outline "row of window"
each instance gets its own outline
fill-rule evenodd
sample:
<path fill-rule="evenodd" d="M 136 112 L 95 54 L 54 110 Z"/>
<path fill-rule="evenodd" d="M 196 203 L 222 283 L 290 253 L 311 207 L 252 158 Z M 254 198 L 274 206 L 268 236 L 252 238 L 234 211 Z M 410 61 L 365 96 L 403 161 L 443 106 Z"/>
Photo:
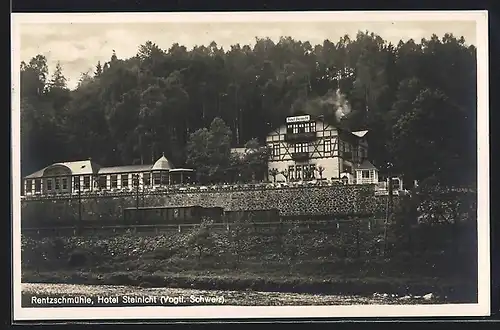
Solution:
<path fill-rule="evenodd" d="M 297 143 L 296 142 L 293 146 L 294 153 L 309 152 L 309 143 L 305 142 Z M 340 151 L 344 153 L 352 153 L 353 149 L 352 145 L 344 142 L 340 140 L 339 147 Z M 323 153 L 329 153 L 333 151 L 332 144 L 332 139 L 323 139 Z M 272 146 L 272 153 L 273 157 L 279 157 L 281 154 L 281 148 L 279 143 L 274 143 Z M 358 152 L 353 155 L 355 158 L 359 156 L 362 160 L 367 158 L 367 153 L 365 148 L 359 148 Z"/>
<path fill-rule="evenodd" d="M 361 177 L 364 179 L 371 179 L 369 178 L 373 179 L 374 175 L 374 171 L 370 170 L 362 170 L 361 173 Z"/>
<path fill-rule="evenodd" d="M 60 178 L 56 178 L 50 179 L 45 179 L 46 189 L 48 191 L 57 190 L 55 191 L 64 190 L 68 190 L 69 184 L 68 186 L 69 178 L 64 177 Z M 118 177 L 120 176 L 121 182 L 121 187 L 128 187 L 134 182 L 130 182 L 128 173 L 122 175 L 110 175 L 110 188 L 118 188 Z M 169 184 L 169 177 L 168 173 L 158 172 L 153 174 L 153 180 L 155 185 L 165 184 Z M 107 176 L 102 175 L 97 178 L 95 186 L 99 188 L 107 188 Z M 83 176 L 83 189 L 87 190 L 91 188 L 91 176 Z M 142 184 L 147 186 L 151 184 L 151 173 L 143 173 Z M 40 192 L 42 187 L 42 183 L 41 179 L 34 179 L 34 192 Z M 26 182 L 26 192 L 31 194 L 33 187 L 33 180 L 28 179 Z M 75 176 L 73 183 L 73 189 L 78 190 L 80 183 L 80 178 Z"/>
<path fill-rule="evenodd" d="M 300 123 L 288 124 L 287 127 L 287 133 L 290 134 L 307 133 L 312 132 L 316 132 L 316 123 L 314 122 L 308 122 L 306 123 Z"/>
<path fill-rule="evenodd" d="M 314 177 L 314 170 L 316 169 L 316 165 L 314 164 L 306 164 L 304 165 L 292 165 L 288 167 L 288 172 L 290 180 L 291 179 L 295 179 L 299 180 L 302 179 L 306 179 Z"/>
<path fill-rule="evenodd" d="M 295 153 L 309 152 L 310 151 L 309 147 L 309 143 L 305 142 L 300 142 L 302 143 L 296 143 L 293 145 L 293 149 Z M 330 139 L 325 139 L 323 142 L 323 152 L 328 153 L 332 151 L 332 140 Z M 280 145 L 279 143 L 275 143 L 272 147 L 272 155 L 275 157 L 279 157 L 281 153 L 280 152 Z"/>

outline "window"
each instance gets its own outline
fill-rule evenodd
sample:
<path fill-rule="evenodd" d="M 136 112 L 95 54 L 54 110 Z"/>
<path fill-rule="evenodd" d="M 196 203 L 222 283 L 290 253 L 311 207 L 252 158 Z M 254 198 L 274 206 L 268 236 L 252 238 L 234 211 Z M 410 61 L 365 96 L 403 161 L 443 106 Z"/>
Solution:
<path fill-rule="evenodd" d="M 274 144 L 273 147 L 273 156 L 275 157 L 279 157 L 280 155 L 280 145 L 278 144 Z"/>
<path fill-rule="evenodd" d="M 50 191 L 52 190 L 52 179 L 47 179 L 47 190 Z"/>
<path fill-rule="evenodd" d="M 28 193 L 31 193 L 32 191 L 32 180 L 26 180 L 26 191 L 24 192 Z"/>
<path fill-rule="evenodd" d="M 294 147 L 294 152 L 296 153 L 309 152 L 309 147 L 308 143 L 296 143 Z"/>
<path fill-rule="evenodd" d="M 309 122 L 305 123 L 287 124 L 287 133 L 290 134 L 306 133 L 311 132 L 315 132 L 316 130 L 316 123 L 314 122 Z"/>
<path fill-rule="evenodd" d="M 169 183 L 169 174 L 166 172 L 161 172 L 161 183 L 164 185 L 168 185 Z"/>
<path fill-rule="evenodd" d="M 68 188 L 68 182 L 67 178 L 62 178 L 62 188 L 63 190 L 67 190 Z"/>
<path fill-rule="evenodd" d="M 368 170 L 363 170 L 362 173 L 362 178 L 365 179 L 370 178 L 370 171 Z"/>
<path fill-rule="evenodd" d="M 124 174 L 122 175 L 121 176 L 121 187 L 127 187 L 129 186 L 128 175 L 129 174 Z"/>
<path fill-rule="evenodd" d="M 143 173 L 143 182 L 145 186 L 146 186 L 150 185 L 151 175 L 150 173 Z"/>
<path fill-rule="evenodd" d="M 153 174 L 153 179 L 154 185 L 160 185 L 161 181 L 161 172 L 156 172 L 154 173 Z"/>
<path fill-rule="evenodd" d="M 60 188 L 60 178 L 56 178 L 54 179 L 55 183 L 55 190 L 59 190 Z"/>
<path fill-rule="evenodd" d="M 300 165 L 296 165 L 296 177 L 297 179 L 301 179 L 302 170 L 302 166 Z"/>
<path fill-rule="evenodd" d="M 331 139 L 325 139 L 324 142 L 324 152 L 327 153 L 328 153 L 332 151 Z"/>
<path fill-rule="evenodd" d="M 316 165 L 312 164 L 310 164 L 309 167 L 309 177 L 312 179 L 316 178 L 315 177 Z"/>
<path fill-rule="evenodd" d="M 98 181 L 98 185 L 100 189 L 106 189 L 107 185 L 107 177 L 103 175 L 100 175 Z"/>
<path fill-rule="evenodd" d="M 84 189 L 90 189 L 90 176 L 84 176 Z"/>
<path fill-rule="evenodd" d="M 35 179 L 35 192 L 40 192 L 41 190 L 41 180 L 37 179 L 36 181 Z"/>
<path fill-rule="evenodd" d="M 80 186 L 80 177 L 78 176 L 76 176 L 72 179 L 74 180 L 73 184 L 73 188 L 76 190 L 78 190 Z"/>
<path fill-rule="evenodd" d="M 136 173 L 132 174 L 132 184 L 134 187 L 138 187 L 140 184 L 140 175 L 139 173 Z"/>
<path fill-rule="evenodd" d="M 291 179 L 295 178 L 294 177 L 294 166 L 292 165 L 293 166 L 289 166 L 288 171 L 290 180 Z"/>
<path fill-rule="evenodd" d="M 116 175 L 111 175 L 111 188 L 117 188 L 118 178 L 118 176 Z"/>

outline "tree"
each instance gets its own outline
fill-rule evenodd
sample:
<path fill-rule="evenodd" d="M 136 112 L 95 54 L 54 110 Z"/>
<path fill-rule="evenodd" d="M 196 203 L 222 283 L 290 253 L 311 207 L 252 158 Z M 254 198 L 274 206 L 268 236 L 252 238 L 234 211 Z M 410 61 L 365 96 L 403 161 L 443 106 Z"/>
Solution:
<path fill-rule="evenodd" d="M 231 131 L 220 118 L 215 118 L 212 122 L 209 129 L 203 128 L 192 133 L 189 138 L 187 146 L 187 163 L 197 170 L 198 180 L 203 183 L 222 181 L 225 177 L 224 172 L 229 166 L 231 152 L 230 147 L 231 135 Z"/>
<path fill-rule="evenodd" d="M 211 221 L 207 219 L 202 219 L 200 226 L 193 229 L 189 236 L 188 241 L 188 245 L 194 249 L 197 253 L 198 262 L 200 261 L 204 254 L 207 254 L 211 252 L 214 246 L 214 240 L 212 234 L 210 230 Z"/>
<path fill-rule="evenodd" d="M 67 85 L 67 80 L 64 76 L 62 72 L 62 67 L 60 63 L 61 62 L 57 62 L 55 70 L 49 83 L 49 89 L 56 89 L 54 88 L 61 89 L 66 89 Z"/>
<path fill-rule="evenodd" d="M 82 74 L 81 72 L 80 78 L 78 83 L 77 88 L 82 86 L 92 81 L 92 77 L 90 76 L 89 72 L 83 72 Z"/>
<path fill-rule="evenodd" d="M 269 170 L 269 175 L 273 177 L 273 182 L 276 183 L 276 177 L 279 173 L 278 169 L 274 168 L 273 168 Z"/>
<path fill-rule="evenodd" d="M 300 223 L 296 221 L 285 225 L 289 228 L 286 228 L 281 239 L 283 251 L 288 263 L 289 267 L 289 271 L 292 272 L 294 266 L 301 251 L 300 246 L 301 248 L 304 235 L 300 231 Z"/>
<path fill-rule="evenodd" d="M 262 180 L 269 173 L 265 164 L 266 150 L 262 145 L 271 130 L 280 126 L 289 115 L 307 112 L 312 115 L 321 115 L 329 122 L 342 128 L 355 131 L 369 129 L 370 160 L 376 165 L 392 162 L 405 179 L 417 178 L 421 179 L 434 174 L 449 185 L 474 184 L 477 162 L 476 132 L 470 129 L 476 122 L 476 49 L 453 35 L 431 36 L 418 42 L 411 40 L 392 44 L 373 33 L 364 30 L 353 37 L 344 36 L 338 40 L 327 40 L 317 45 L 284 36 L 276 42 L 268 38 L 257 38 L 254 45 L 233 45 L 226 51 L 215 43 L 197 46 L 190 50 L 178 43 L 163 51 L 150 40 L 139 46 L 136 56 L 119 60 L 114 50 L 109 61 L 97 63 L 91 80 L 86 76 L 75 91 L 68 91 L 60 63 L 53 68 L 54 75 L 49 80 L 47 60 L 43 54 L 21 63 L 22 125 L 22 162 L 36 170 L 56 161 L 92 158 L 103 166 L 127 163 L 148 163 L 155 160 L 163 152 L 179 166 L 189 165 L 200 171 L 202 182 L 234 181 L 242 174 L 241 181 Z M 230 147 L 239 147 L 245 141 L 251 141 L 252 146 L 241 160 L 230 153 Z M 216 117 L 225 124 L 218 137 L 213 136 L 210 126 Z M 471 175 L 464 175 L 462 168 L 470 168 Z M 454 72 L 454 79 L 450 79 L 446 72 Z M 454 125 L 449 125 L 449 118 L 453 118 Z"/>
<path fill-rule="evenodd" d="M 94 77 L 99 77 L 103 73 L 103 69 L 101 65 L 100 61 L 98 61 L 94 74 Z"/>
<path fill-rule="evenodd" d="M 323 173 L 325 169 L 323 166 L 320 165 L 316 167 L 316 170 L 318 171 L 321 181 L 323 178 Z"/>
<path fill-rule="evenodd" d="M 249 236 L 251 235 L 250 224 L 251 226 L 250 218 L 245 216 L 243 212 L 238 214 L 236 219 L 230 224 L 229 238 L 230 248 L 232 255 L 236 256 L 236 265 L 239 265 L 241 263 L 241 259 L 248 250 L 250 242 Z"/>
<path fill-rule="evenodd" d="M 285 179 L 288 183 L 289 174 L 288 170 L 283 170 L 279 172 L 281 173 L 280 174 L 284 177 L 285 177 Z"/>
<path fill-rule="evenodd" d="M 457 171 L 457 160 L 466 157 L 467 149 L 463 147 L 466 143 L 463 136 L 460 136 L 459 130 L 464 127 L 466 120 L 457 108 L 453 106 L 442 92 L 423 89 L 411 104 L 411 110 L 400 116 L 393 128 L 393 151 L 397 166 L 403 173 L 407 174 L 407 178 L 411 181 L 415 179 L 422 180 L 434 174 L 439 174 L 440 178 L 450 181 L 460 182 L 461 177 Z M 454 125 L 447 125 L 449 118 L 454 118 Z M 433 125 L 427 125 L 430 121 Z M 439 131 L 435 127 L 440 127 Z"/>
<path fill-rule="evenodd" d="M 28 64 L 24 62 L 21 63 L 21 91 L 22 97 L 30 98 L 31 97 L 41 97 L 45 90 L 47 82 L 48 69 L 47 60 L 45 56 L 41 55 L 37 55 L 30 60 Z"/>
<path fill-rule="evenodd" d="M 242 172 L 244 173 L 245 181 L 263 180 L 266 173 L 267 168 L 268 154 L 268 150 L 266 146 L 260 146 L 257 139 L 253 138 L 245 144 L 245 153 L 242 159 Z"/>

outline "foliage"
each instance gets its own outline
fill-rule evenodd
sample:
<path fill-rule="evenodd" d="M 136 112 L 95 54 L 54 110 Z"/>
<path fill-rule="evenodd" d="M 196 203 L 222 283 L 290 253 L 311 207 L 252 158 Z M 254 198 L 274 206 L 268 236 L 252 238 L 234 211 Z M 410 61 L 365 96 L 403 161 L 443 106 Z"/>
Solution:
<path fill-rule="evenodd" d="M 189 247 L 192 247 L 197 253 L 197 257 L 200 261 L 204 254 L 209 254 L 213 250 L 214 246 L 214 241 L 212 233 L 210 229 L 211 221 L 207 219 L 203 219 L 199 227 L 195 227 L 190 234 L 187 241 Z"/>
<path fill-rule="evenodd" d="M 251 231 L 250 227 L 251 223 L 249 218 L 242 214 L 240 214 L 234 222 L 230 224 L 229 239 L 229 244 L 231 253 L 236 257 L 236 264 L 240 264 L 242 256 L 244 256 L 249 247 L 250 243 L 249 237 Z"/>
<path fill-rule="evenodd" d="M 277 168 L 273 168 L 269 170 L 269 174 L 272 178 L 273 176 L 273 182 L 276 182 L 276 178 L 279 173 L 280 175 L 280 173 Z"/>
<path fill-rule="evenodd" d="M 320 179 L 323 179 L 323 173 L 325 169 L 323 166 L 320 165 L 316 167 L 316 171 L 317 171 L 320 177 Z"/>
<path fill-rule="evenodd" d="M 288 227 L 285 232 L 281 240 L 283 245 L 283 251 L 288 260 L 287 261 L 289 264 L 291 270 L 294 264 L 297 260 L 300 255 L 302 245 L 304 242 L 304 235 L 301 235 L 300 230 L 300 223 L 296 221 L 290 224 L 285 225 Z"/>
<path fill-rule="evenodd" d="M 165 51 L 149 40 L 139 47 L 137 56 L 121 60 L 114 51 L 107 63 L 98 62 L 92 75 L 85 73 L 75 90 L 68 89 L 61 64 L 55 68 L 53 77 L 48 77 L 47 59 L 42 55 L 36 55 L 27 63 L 21 63 L 21 130 L 22 174 L 26 175 L 54 162 L 91 158 L 102 166 L 152 162 L 163 153 L 178 167 L 188 163 L 200 171 L 200 178 L 206 182 L 228 180 L 224 173 L 241 167 L 243 171 L 241 181 L 262 180 L 268 171 L 262 165 L 265 153 L 248 153 L 248 166 L 230 153 L 230 147 L 242 147 L 246 141 L 255 141 L 262 146 L 270 130 L 281 125 L 286 116 L 308 112 L 351 130 L 369 129 L 370 159 L 376 165 L 393 162 L 396 170 L 410 180 L 423 180 L 434 173 L 444 182 L 463 185 L 475 183 L 476 146 L 475 127 L 476 115 L 476 48 L 465 44 L 465 39 L 446 34 L 441 38 L 434 35 L 427 39 L 400 41 L 397 45 L 386 42 L 380 36 L 367 32 L 360 32 L 352 38 L 346 35 L 337 42 L 327 40 L 318 45 L 284 36 L 278 41 L 257 38 L 255 45 L 234 45 L 225 51 L 214 42 L 207 46 L 198 46 L 189 51 L 177 43 Z"/>

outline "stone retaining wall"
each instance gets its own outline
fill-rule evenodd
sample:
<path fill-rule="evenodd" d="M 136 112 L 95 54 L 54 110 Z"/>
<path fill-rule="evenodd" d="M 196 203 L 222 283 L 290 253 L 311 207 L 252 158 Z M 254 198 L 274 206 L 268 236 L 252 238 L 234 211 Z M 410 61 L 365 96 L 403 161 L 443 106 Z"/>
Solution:
<path fill-rule="evenodd" d="M 347 186 L 339 185 L 337 186 L 298 187 L 289 188 L 259 189 L 240 191 L 178 192 L 157 194 L 139 195 L 139 206 L 167 206 L 171 207 L 186 206 L 221 207 L 226 211 L 249 210 L 278 209 L 281 216 L 287 217 L 306 216 L 330 216 L 369 215 L 384 215 L 386 208 L 387 196 L 375 196 L 373 185 L 359 185 Z M 67 199 L 26 200 L 22 201 L 22 223 L 26 226 L 32 226 L 45 221 L 50 222 L 59 221 L 70 224 L 79 219 L 79 198 L 65 198 Z M 88 221 L 114 221 L 122 219 L 123 208 L 136 206 L 137 199 L 134 195 L 109 197 L 81 197 L 82 219 Z M 397 203 L 397 195 L 393 201 Z"/>

